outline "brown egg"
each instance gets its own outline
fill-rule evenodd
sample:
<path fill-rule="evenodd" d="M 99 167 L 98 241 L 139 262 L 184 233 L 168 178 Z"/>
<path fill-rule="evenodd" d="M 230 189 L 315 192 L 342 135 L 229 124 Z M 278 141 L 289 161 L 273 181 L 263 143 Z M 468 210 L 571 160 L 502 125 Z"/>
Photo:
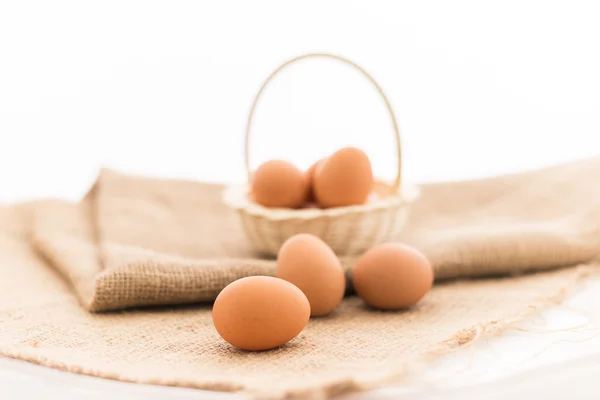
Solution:
<path fill-rule="evenodd" d="M 313 185 L 314 175 L 316 170 L 324 160 L 325 159 L 321 159 L 316 162 L 308 169 L 306 173 L 308 188 L 307 202 L 311 203 L 314 202 L 314 194 Z"/>
<path fill-rule="evenodd" d="M 324 316 L 330 314 L 340 303 L 343 298 L 346 285 L 344 271 L 338 258 L 328 245 L 316 236 L 308 234 L 298 234 L 289 238 L 282 246 L 278 254 L 276 270 L 276 276 L 292 283 L 302 290 L 310 302 L 311 316 Z"/>
<path fill-rule="evenodd" d="M 255 202 L 267 207 L 296 208 L 300 207 L 307 199 L 308 191 L 308 181 L 305 173 L 290 163 L 282 160 L 271 160 L 260 165 L 253 175 L 251 185 L 251 189 L 252 197 Z"/>
<path fill-rule="evenodd" d="M 318 203 L 323 207 L 336 207 L 362 204 L 366 202 L 373 186 L 373 178 L 372 167 L 368 157 L 364 152 L 359 149 L 351 147 L 347 147 L 339 150 L 332 155 L 317 166 L 314 174 L 313 185 L 314 195 Z"/>
<path fill-rule="evenodd" d="M 358 260 L 352 272 L 352 281 L 357 294 L 368 304 L 373 307 L 386 310 L 402 309 L 412 306 L 422 299 L 432 286 L 434 277 L 433 270 L 429 262 L 425 256 L 412 247 L 397 243 L 383 243 L 375 246 L 362 255 Z"/>
<path fill-rule="evenodd" d="M 212 315 L 214 326 L 221 337 L 230 344 L 240 349 L 253 351 L 273 349 L 286 343 L 297 336 L 305 327 L 310 317 L 310 306 L 308 300 L 301 290 L 289 282 L 274 277 L 262 276 L 253 276 L 237 280 L 225 287 L 218 295 L 213 306 Z"/>

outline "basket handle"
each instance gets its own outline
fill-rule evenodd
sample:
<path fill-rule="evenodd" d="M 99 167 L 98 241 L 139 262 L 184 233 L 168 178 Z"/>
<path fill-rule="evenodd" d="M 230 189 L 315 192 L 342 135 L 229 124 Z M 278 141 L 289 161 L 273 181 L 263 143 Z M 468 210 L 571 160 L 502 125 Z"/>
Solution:
<path fill-rule="evenodd" d="M 340 61 L 353 67 L 363 74 L 374 86 L 383 100 L 389 113 L 392 122 L 396 140 L 397 156 L 397 173 L 392 188 L 393 193 L 397 192 L 400 187 L 401 181 L 402 156 L 399 130 L 395 115 L 388 99 L 380 86 L 370 74 L 357 64 L 347 59 L 340 56 L 327 53 L 308 53 L 291 59 L 285 62 L 272 72 L 262 84 L 252 103 L 246 126 L 245 139 L 245 165 L 248 176 L 248 180 L 251 181 L 252 172 L 250 167 L 249 146 L 250 131 L 254 113 L 259 100 L 265 88 L 277 74 L 291 64 L 306 58 L 328 58 Z"/>

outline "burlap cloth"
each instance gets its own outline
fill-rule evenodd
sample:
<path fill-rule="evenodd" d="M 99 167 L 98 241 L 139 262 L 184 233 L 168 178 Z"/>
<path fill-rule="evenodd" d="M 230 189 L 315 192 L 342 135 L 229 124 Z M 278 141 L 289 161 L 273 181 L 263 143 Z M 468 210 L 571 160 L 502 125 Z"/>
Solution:
<path fill-rule="evenodd" d="M 120 380 L 238 392 L 260 397 L 327 396 L 381 385 L 401 378 L 420 360 L 456 349 L 484 333 L 494 333 L 551 302 L 560 300 L 579 279 L 596 271 L 600 244 L 600 157 L 532 172 L 474 181 L 423 185 L 421 199 L 413 206 L 402 240 L 420 248 L 433 262 L 438 283 L 418 306 L 405 312 L 378 312 L 365 308 L 359 299 L 349 295 L 337 312 L 327 318 L 313 319 L 299 337 L 277 350 L 259 353 L 239 352 L 221 340 L 212 326 L 209 301 L 228 283 L 243 276 L 273 273 L 274 261 L 260 258 L 249 248 L 236 216 L 221 203 L 221 186 L 191 182 L 134 177 L 104 170 L 86 197 L 77 205 L 51 199 L 0 207 L 0 354 L 70 371 Z M 350 271 L 352 259 L 344 259 L 344 264 Z"/>

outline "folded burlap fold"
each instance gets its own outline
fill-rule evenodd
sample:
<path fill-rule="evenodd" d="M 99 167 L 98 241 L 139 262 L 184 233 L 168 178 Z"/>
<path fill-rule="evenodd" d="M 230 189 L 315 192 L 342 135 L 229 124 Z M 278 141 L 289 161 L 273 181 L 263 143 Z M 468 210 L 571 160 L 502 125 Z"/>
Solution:
<path fill-rule="evenodd" d="M 62 202 L 48 203 L 38 209 L 34 218 L 33 238 L 36 246 L 74 286 L 84 306 L 93 311 L 113 310 L 136 306 L 201 302 L 213 300 L 220 290 L 230 282 L 249 275 L 273 275 L 275 261 L 262 258 L 249 246 L 236 215 L 221 202 L 222 186 L 188 181 L 163 180 L 130 176 L 103 169 L 93 188 L 81 203 L 76 205 Z M 474 181 L 423 185 L 421 198 L 411 209 L 408 224 L 398 240 L 414 245 L 426 254 L 433 264 L 437 279 L 468 278 L 549 269 L 586 262 L 600 252 L 600 192 L 594 184 L 600 174 L 600 157 L 532 172 Z M 343 262 L 347 270 L 351 270 L 354 260 L 346 257 Z"/>
<path fill-rule="evenodd" d="M 432 261 L 439 282 L 417 306 L 403 312 L 380 312 L 366 308 L 358 298 L 350 295 L 330 317 L 311 319 L 305 330 L 293 341 L 273 351 L 252 353 L 235 350 L 219 337 L 212 324 L 210 303 L 179 307 L 172 304 L 210 301 L 228 283 L 242 276 L 273 273 L 274 261 L 259 258 L 247 244 L 235 215 L 220 202 L 221 186 L 127 176 L 105 170 L 80 205 L 48 200 L 0 207 L 0 354 L 68 371 L 126 381 L 236 392 L 262 398 L 301 396 L 323 397 L 384 385 L 403 378 L 423 360 L 451 351 L 484 334 L 495 333 L 546 305 L 563 298 L 579 279 L 597 271 L 600 246 L 600 157 L 527 173 L 474 181 L 423 185 L 421 199 L 414 205 L 405 231 L 398 239 L 419 247 Z M 351 274 L 352 259 L 345 259 L 346 267 Z M 132 307 L 169 304 L 173 306 L 136 308 Z M 526 271 L 535 272 L 518 276 L 508 276 Z M 124 309 L 105 313 L 91 312 Z"/>
<path fill-rule="evenodd" d="M 103 311 L 137 306 L 178 304 L 213 300 L 221 289 L 231 282 L 244 276 L 273 274 L 273 261 L 261 259 L 250 249 L 235 217 L 220 201 L 221 186 L 193 182 L 161 180 L 127 176 L 103 169 L 94 186 L 82 201 L 77 205 L 58 201 L 45 203 L 37 208 L 34 218 L 32 239 L 36 247 L 73 285 L 84 307 L 91 311 Z"/>

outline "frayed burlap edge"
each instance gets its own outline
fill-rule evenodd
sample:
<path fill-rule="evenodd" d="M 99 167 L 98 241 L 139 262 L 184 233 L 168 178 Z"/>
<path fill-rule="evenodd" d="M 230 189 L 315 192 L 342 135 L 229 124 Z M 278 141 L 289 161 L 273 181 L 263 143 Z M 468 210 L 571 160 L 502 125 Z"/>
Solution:
<path fill-rule="evenodd" d="M 561 304 L 578 287 L 590 278 L 600 275 L 600 260 L 576 266 L 569 282 L 565 283 L 554 295 L 542 297 L 530 304 L 526 305 L 523 312 L 513 317 L 489 321 L 460 330 L 438 345 L 436 349 L 412 362 L 405 360 L 398 364 L 391 365 L 385 373 L 361 371 L 346 378 L 333 380 L 324 384 L 300 387 L 266 397 L 264 393 L 244 392 L 241 396 L 275 399 L 289 399 L 298 398 L 321 399 L 357 392 L 402 384 L 416 370 L 422 368 L 424 364 L 468 346 L 480 339 L 500 334 L 520 322 L 538 313 L 549 306 Z M 124 382 L 142 384 L 188 388 L 237 394 L 246 389 L 243 385 L 239 385 L 229 382 L 205 382 L 199 383 L 177 380 L 139 379 L 134 376 L 110 373 L 76 365 L 69 365 L 25 352 L 16 352 L 0 346 L 0 355 L 68 372 Z"/>

